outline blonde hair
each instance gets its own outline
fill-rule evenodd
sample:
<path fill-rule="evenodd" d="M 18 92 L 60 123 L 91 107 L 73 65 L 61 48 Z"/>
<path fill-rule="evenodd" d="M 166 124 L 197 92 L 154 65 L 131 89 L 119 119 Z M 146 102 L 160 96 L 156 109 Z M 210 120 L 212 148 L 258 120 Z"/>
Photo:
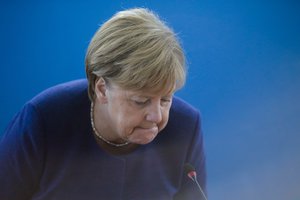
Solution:
<path fill-rule="evenodd" d="M 169 90 L 169 92 L 175 91 L 184 85 L 186 77 L 185 57 L 178 40 L 172 30 L 161 21 L 157 15 L 147 9 L 141 8 L 136 8 L 118 12 L 101 26 L 94 35 L 89 45 L 86 56 L 86 73 L 89 84 L 88 88 L 89 92 L 89 97 L 93 102 L 94 96 L 94 92 L 95 82 L 100 76 L 109 82 L 111 81 L 125 89 L 136 90 L 147 90 L 156 91 Z"/>

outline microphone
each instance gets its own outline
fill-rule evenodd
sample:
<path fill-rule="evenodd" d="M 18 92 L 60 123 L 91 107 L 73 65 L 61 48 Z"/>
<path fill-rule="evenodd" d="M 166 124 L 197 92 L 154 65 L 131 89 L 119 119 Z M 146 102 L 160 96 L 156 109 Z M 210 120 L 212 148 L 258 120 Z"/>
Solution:
<path fill-rule="evenodd" d="M 187 162 L 184 166 L 185 172 L 188 177 L 194 182 L 195 182 L 202 195 L 205 200 L 207 200 L 207 198 L 200 185 L 197 180 L 197 176 L 195 168 L 190 164 L 188 163 Z"/>

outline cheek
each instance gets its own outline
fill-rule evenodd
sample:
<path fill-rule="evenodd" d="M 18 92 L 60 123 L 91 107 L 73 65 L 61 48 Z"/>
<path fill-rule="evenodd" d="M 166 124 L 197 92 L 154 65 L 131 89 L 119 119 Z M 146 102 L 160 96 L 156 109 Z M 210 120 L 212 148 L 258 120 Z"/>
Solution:
<path fill-rule="evenodd" d="M 120 116 L 119 117 L 117 126 L 119 127 L 119 131 L 120 131 L 122 135 L 128 135 L 132 134 L 132 133 L 136 127 L 138 127 L 143 121 L 143 115 L 140 113 L 136 111 L 134 112 L 128 112 L 128 111 L 123 113 L 126 113 Z"/>
<path fill-rule="evenodd" d="M 169 109 L 167 109 L 167 110 L 162 112 L 162 120 L 160 124 L 158 125 L 159 129 L 160 132 L 166 125 L 167 125 L 169 117 Z"/>

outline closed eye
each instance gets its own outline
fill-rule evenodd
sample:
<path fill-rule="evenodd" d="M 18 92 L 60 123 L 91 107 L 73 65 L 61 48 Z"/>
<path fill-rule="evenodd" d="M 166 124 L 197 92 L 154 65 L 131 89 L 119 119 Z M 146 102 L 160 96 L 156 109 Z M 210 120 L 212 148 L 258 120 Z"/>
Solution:
<path fill-rule="evenodd" d="M 134 100 L 134 103 L 137 105 L 142 106 L 146 105 L 149 101 L 149 100 L 144 101 L 140 101 Z"/>
<path fill-rule="evenodd" d="M 169 105 L 171 103 L 171 99 L 167 98 L 164 98 L 162 99 L 161 100 L 162 105 L 166 106 L 164 105 Z"/>

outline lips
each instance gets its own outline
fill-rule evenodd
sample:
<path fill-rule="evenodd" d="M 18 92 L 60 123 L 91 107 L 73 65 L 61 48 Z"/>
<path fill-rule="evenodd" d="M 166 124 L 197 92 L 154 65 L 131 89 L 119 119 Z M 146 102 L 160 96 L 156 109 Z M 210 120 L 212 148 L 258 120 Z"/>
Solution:
<path fill-rule="evenodd" d="M 141 129 L 145 131 L 148 131 L 153 132 L 151 131 L 156 132 L 158 131 L 158 127 L 157 126 L 153 126 L 151 127 L 138 127 L 138 129 Z"/>
<path fill-rule="evenodd" d="M 157 126 L 153 126 L 151 127 L 139 127 L 135 128 L 135 131 L 129 136 L 128 140 L 132 142 L 133 143 L 142 144 L 146 144 L 150 142 L 157 136 L 158 132 L 158 128 Z"/>
<path fill-rule="evenodd" d="M 145 124 L 138 126 L 138 128 L 145 129 L 150 129 L 157 128 L 158 127 L 156 123 L 145 123 Z"/>

